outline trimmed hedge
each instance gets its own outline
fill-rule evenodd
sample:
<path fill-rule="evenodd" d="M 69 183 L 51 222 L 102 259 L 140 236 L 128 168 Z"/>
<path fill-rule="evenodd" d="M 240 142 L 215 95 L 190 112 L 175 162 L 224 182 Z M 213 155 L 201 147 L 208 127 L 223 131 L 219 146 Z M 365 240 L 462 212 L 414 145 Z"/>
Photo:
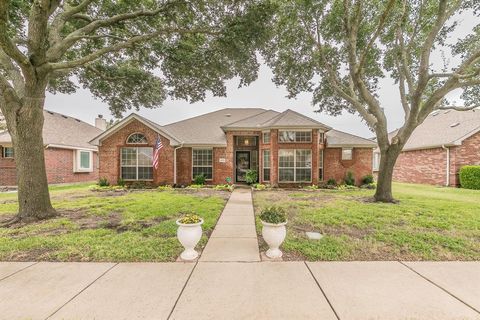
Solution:
<path fill-rule="evenodd" d="M 480 190 L 480 165 L 467 165 L 469 166 L 465 166 L 461 167 L 460 172 L 460 181 L 461 187 L 469 189 L 473 189 Z"/>

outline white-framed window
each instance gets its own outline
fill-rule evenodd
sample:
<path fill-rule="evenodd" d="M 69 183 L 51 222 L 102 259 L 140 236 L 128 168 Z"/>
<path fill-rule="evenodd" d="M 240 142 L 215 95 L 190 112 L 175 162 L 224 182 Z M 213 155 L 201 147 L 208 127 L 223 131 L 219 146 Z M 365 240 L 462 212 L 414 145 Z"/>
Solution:
<path fill-rule="evenodd" d="M 307 131 L 297 131 L 279 130 L 278 139 L 279 142 L 284 143 L 305 143 L 312 142 L 312 134 L 311 130 Z"/>
<path fill-rule="evenodd" d="M 213 179 L 213 149 L 192 149 L 192 180 L 199 175 L 203 175 L 207 181 Z"/>
<path fill-rule="evenodd" d="M 319 181 L 323 181 L 324 179 L 324 150 L 322 149 L 320 150 L 319 151 Z"/>
<path fill-rule="evenodd" d="M 270 172 L 271 174 L 270 167 L 270 156 L 271 154 L 269 149 L 264 149 L 263 152 L 263 181 L 267 182 L 270 181 Z"/>
<path fill-rule="evenodd" d="M 342 160 L 352 160 L 353 158 L 353 148 L 342 148 Z"/>
<path fill-rule="evenodd" d="M 153 180 L 153 148 L 149 147 L 122 147 L 121 150 L 121 178 L 124 180 L 144 180 L 146 181 Z"/>
<path fill-rule="evenodd" d="M 262 140 L 264 144 L 269 144 L 270 142 L 270 132 L 268 131 L 264 132 L 262 132 Z"/>
<path fill-rule="evenodd" d="M 236 145 L 239 146 L 243 147 L 256 146 L 257 144 L 257 137 L 255 136 L 237 136 L 235 137 L 236 141 Z"/>
<path fill-rule="evenodd" d="M 319 144 L 323 144 L 325 139 L 325 134 L 323 132 L 319 132 Z"/>
<path fill-rule="evenodd" d="M 140 133 L 134 133 L 128 136 L 126 143 L 129 144 L 147 144 L 148 142 L 145 136 L 146 135 L 144 135 Z"/>
<path fill-rule="evenodd" d="M 74 153 L 74 172 L 93 172 L 93 152 L 88 150 L 75 150 Z"/>
<path fill-rule="evenodd" d="M 380 153 L 378 152 L 374 152 L 373 155 L 373 169 L 374 171 L 378 171 L 379 170 L 380 160 Z"/>
<path fill-rule="evenodd" d="M 2 156 L 4 158 L 14 158 L 14 151 L 13 147 L 3 147 Z"/>
<path fill-rule="evenodd" d="M 279 182 L 311 182 L 312 174 L 312 154 L 310 149 L 279 149 Z"/>

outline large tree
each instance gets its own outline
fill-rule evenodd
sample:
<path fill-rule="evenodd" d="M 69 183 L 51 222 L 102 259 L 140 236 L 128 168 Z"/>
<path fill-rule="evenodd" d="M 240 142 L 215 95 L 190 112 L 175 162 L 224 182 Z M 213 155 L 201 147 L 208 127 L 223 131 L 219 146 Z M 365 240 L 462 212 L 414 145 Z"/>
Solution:
<path fill-rule="evenodd" d="M 268 20 L 267 7 L 252 0 L 193 0 L 0 0 L 0 109 L 5 117 L 15 151 L 18 180 L 19 213 L 15 219 L 41 219 L 56 215 L 49 198 L 44 161 L 42 134 L 44 101 L 46 90 L 72 94 L 79 85 L 89 89 L 91 93 L 109 104 L 113 114 L 117 116 L 131 108 L 159 106 L 167 97 L 195 101 L 203 99 L 207 90 L 216 95 L 225 95 L 225 80 L 238 77 L 242 86 L 256 79 L 258 66 L 255 49 L 263 40 L 262 25 Z"/>
<path fill-rule="evenodd" d="M 432 111 L 439 109 L 469 110 L 477 106 L 480 95 L 480 29 L 478 15 L 480 8 L 480 1 L 464 0 L 290 0 L 276 1 L 277 9 L 271 28 L 272 39 L 264 52 L 267 62 L 273 70 L 275 84 L 286 86 L 291 97 L 303 92 L 313 92 L 313 103 L 320 110 L 337 116 L 344 110 L 359 114 L 376 135 L 381 154 L 378 182 L 375 197 L 377 201 L 392 202 L 393 198 L 391 185 L 394 165 L 402 149 L 416 127 L 421 124 Z M 400 99 L 397 105 L 404 110 L 404 123 L 395 135 L 389 139 L 387 127 L 387 118 L 379 98 L 380 82 L 382 78 L 394 78 Z M 456 40 L 451 38 L 463 12 L 473 18 L 466 21 L 473 29 L 468 36 Z M 446 99 L 455 90 L 462 90 L 462 105 L 453 105 Z M 435 55 L 443 63 L 433 63 Z"/>
<path fill-rule="evenodd" d="M 0 110 L 0 131 L 6 130 L 6 126 L 5 119 L 2 113 L 1 112 Z"/>

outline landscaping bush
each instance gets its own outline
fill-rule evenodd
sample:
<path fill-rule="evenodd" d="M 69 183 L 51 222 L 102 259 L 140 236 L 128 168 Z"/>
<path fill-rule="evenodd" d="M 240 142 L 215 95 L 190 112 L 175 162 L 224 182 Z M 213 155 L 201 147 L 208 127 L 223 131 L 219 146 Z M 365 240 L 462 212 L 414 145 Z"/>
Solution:
<path fill-rule="evenodd" d="M 259 183 L 257 183 L 252 186 L 255 190 L 265 190 L 271 186 Z"/>
<path fill-rule="evenodd" d="M 233 192 L 234 188 L 234 185 L 226 184 L 218 184 L 220 185 L 215 185 L 214 190 L 222 191 L 226 191 Z"/>
<path fill-rule="evenodd" d="M 362 179 L 362 184 L 367 185 L 372 184 L 374 183 L 374 179 L 373 175 L 369 174 L 365 176 Z"/>
<path fill-rule="evenodd" d="M 327 185 L 330 186 L 336 186 L 337 184 L 336 180 L 332 178 L 330 178 L 329 180 L 328 178 Z"/>
<path fill-rule="evenodd" d="M 355 184 L 355 179 L 352 171 L 348 171 L 346 174 L 346 176 L 344 180 L 345 184 L 350 186 L 354 186 Z"/>
<path fill-rule="evenodd" d="M 129 186 L 130 189 L 146 189 L 147 187 L 147 185 L 145 181 L 136 181 L 132 183 Z"/>
<path fill-rule="evenodd" d="M 98 184 L 98 186 L 102 187 L 106 187 L 110 185 L 107 179 L 108 178 L 102 177 L 104 178 L 100 178 Z"/>
<path fill-rule="evenodd" d="M 206 181 L 206 177 L 202 174 L 195 176 L 194 179 L 194 184 L 197 185 L 204 185 Z"/>
<path fill-rule="evenodd" d="M 124 179 L 120 178 L 119 178 L 117 182 L 117 185 L 123 187 L 125 187 L 126 184 Z"/>
<path fill-rule="evenodd" d="M 248 170 L 246 173 L 245 177 L 246 183 L 250 185 L 256 183 L 258 179 L 258 174 L 256 170 Z"/>
<path fill-rule="evenodd" d="M 157 189 L 157 190 L 162 191 L 172 191 L 175 189 L 170 185 L 166 185 L 162 186 L 158 186 Z"/>
<path fill-rule="evenodd" d="M 286 214 L 283 208 L 281 207 L 274 206 L 270 206 L 265 208 L 261 211 L 260 218 L 263 221 L 268 223 L 277 224 L 286 222 L 287 220 Z"/>
<path fill-rule="evenodd" d="M 465 166 L 461 167 L 460 172 L 460 183 L 461 187 L 468 189 L 471 189 L 480 190 L 480 166 L 478 165 L 468 165 L 470 166 Z"/>

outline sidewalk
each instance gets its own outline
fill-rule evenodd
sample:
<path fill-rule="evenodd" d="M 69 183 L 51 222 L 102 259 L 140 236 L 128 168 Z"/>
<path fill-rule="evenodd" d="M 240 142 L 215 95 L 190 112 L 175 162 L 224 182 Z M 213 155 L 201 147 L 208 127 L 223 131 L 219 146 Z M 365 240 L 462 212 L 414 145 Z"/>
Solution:
<path fill-rule="evenodd" d="M 191 319 L 360 319 L 439 319 L 480 319 L 480 262 L 399 262 L 395 261 L 365 262 L 260 262 L 251 195 L 250 191 L 238 189 L 231 196 L 198 262 L 152 263 L 94 263 L 0 262 L 0 319 Z"/>

